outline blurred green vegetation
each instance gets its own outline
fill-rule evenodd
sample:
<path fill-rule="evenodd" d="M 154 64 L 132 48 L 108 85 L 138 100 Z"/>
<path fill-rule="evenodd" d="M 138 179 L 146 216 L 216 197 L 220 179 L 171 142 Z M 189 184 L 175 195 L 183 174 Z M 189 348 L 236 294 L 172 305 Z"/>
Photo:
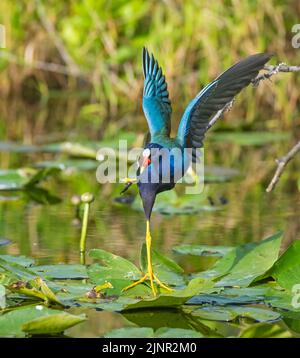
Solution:
<path fill-rule="evenodd" d="M 0 126 L 0 134 L 9 138 L 30 141 L 45 140 L 45 133 L 48 140 L 50 130 L 55 138 L 61 136 L 61 131 L 69 131 L 68 136 L 88 135 L 93 139 L 116 134 L 124 128 L 143 132 L 146 128 L 141 108 L 141 92 L 143 80 L 141 65 L 141 48 L 145 45 L 154 52 L 166 74 L 173 103 L 174 123 L 179 121 L 182 111 L 191 98 L 208 82 L 241 57 L 261 51 L 274 52 L 273 64 L 284 62 L 295 65 L 300 63 L 300 50 L 292 47 L 292 26 L 299 22 L 300 4 L 298 0 L 228 0 L 224 1 L 172 0 L 159 1 L 117 0 L 112 1 L 100 0 L 68 1 L 48 0 L 16 1 L 2 0 L 0 4 L 0 21 L 6 28 L 7 48 L 0 51 L 0 111 L 3 122 Z M 257 90 L 249 88 L 241 94 L 231 113 L 227 115 L 222 125 L 240 129 L 292 129 L 299 124 L 299 76 L 295 74 L 278 74 L 272 82 L 264 81 Z M 41 63 L 57 64 L 73 75 L 40 70 Z"/>

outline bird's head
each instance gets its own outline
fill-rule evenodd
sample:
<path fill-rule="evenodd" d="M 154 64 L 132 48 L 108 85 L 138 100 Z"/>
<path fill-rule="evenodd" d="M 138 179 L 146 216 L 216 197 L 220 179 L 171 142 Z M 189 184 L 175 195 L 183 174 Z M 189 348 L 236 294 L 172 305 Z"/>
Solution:
<path fill-rule="evenodd" d="M 173 189 L 174 185 L 174 164 L 169 150 L 158 144 L 150 143 L 144 149 L 139 159 L 139 167 L 137 171 L 137 175 L 139 192 L 141 197 L 146 218 L 150 221 L 150 218 L 157 194 L 165 190 Z"/>

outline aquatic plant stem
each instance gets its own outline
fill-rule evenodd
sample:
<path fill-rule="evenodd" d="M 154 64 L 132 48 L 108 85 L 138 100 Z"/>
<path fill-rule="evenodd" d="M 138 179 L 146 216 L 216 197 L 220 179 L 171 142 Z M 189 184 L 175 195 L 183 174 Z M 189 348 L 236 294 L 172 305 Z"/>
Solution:
<path fill-rule="evenodd" d="M 86 193 L 81 196 L 81 200 L 84 204 L 84 211 L 83 216 L 81 233 L 80 246 L 80 264 L 85 265 L 86 242 L 87 229 L 88 225 L 89 212 L 90 204 L 94 199 L 93 195 L 89 193 Z"/>

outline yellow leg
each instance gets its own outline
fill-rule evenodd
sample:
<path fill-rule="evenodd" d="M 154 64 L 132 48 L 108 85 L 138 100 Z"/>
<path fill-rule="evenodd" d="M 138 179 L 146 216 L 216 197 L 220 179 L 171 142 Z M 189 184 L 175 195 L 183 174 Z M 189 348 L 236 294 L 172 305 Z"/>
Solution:
<path fill-rule="evenodd" d="M 151 242 L 152 240 L 150 232 L 150 224 L 149 220 L 147 220 L 146 229 L 146 239 L 147 257 L 148 273 L 150 281 L 152 292 L 155 297 L 156 295 L 156 288 L 155 290 L 153 279 L 154 281 L 154 276 L 153 272 L 151 254 Z"/>
<path fill-rule="evenodd" d="M 145 282 L 148 278 L 150 280 L 150 284 L 152 292 L 154 296 L 155 297 L 157 293 L 156 289 L 154 285 L 154 280 L 156 281 L 157 285 L 169 291 L 173 290 L 160 281 L 154 273 L 153 271 L 151 255 L 151 242 L 152 240 L 150 232 L 150 223 L 151 222 L 147 221 L 146 232 L 146 237 L 147 259 L 147 268 L 148 272 L 139 280 L 130 285 L 123 289 L 123 291 L 125 291 L 140 284 Z"/>
<path fill-rule="evenodd" d="M 192 166 L 189 169 L 189 173 L 193 179 L 195 184 L 195 186 L 199 184 L 200 180 L 198 175 Z"/>

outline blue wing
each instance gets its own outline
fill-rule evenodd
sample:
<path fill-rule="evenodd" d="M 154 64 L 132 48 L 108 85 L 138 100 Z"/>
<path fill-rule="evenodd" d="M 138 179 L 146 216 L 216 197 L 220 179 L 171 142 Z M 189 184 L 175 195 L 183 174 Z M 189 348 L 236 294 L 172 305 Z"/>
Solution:
<path fill-rule="evenodd" d="M 217 78 L 203 89 L 188 105 L 181 120 L 178 130 L 177 137 L 179 141 L 184 147 L 195 148 L 199 148 L 203 147 L 203 142 L 210 119 L 214 115 L 236 96 L 243 88 L 250 84 L 251 80 L 255 78 L 259 71 L 270 58 L 271 55 L 263 53 L 250 56 L 234 65 L 224 72 Z"/>
<path fill-rule="evenodd" d="M 168 93 L 166 80 L 158 63 L 152 55 L 150 56 L 147 49 L 143 47 L 143 64 L 144 80 L 143 103 L 143 110 L 147 120 L 151 136 L 152 137 L 158 134 L 163 134 L 169 136 L 171 127 L 170 122 L 172 109 L 171 108 L 171 103 L 169 99 L 169 93 Z"/>

